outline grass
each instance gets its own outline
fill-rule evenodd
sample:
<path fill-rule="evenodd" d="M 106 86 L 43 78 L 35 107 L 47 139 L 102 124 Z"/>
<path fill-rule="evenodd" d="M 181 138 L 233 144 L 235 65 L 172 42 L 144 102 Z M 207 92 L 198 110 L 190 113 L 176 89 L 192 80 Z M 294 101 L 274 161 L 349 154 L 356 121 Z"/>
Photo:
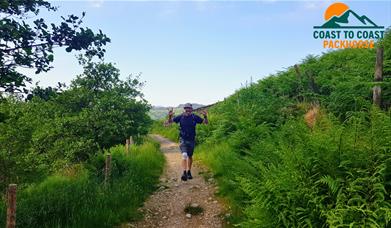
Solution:
<path fill-rule="evenodd" d="M 237 176 L 240 172 L 242 175 L 254 173 L 254 171 L 249 164 L 242 160 L 240 158 L 230 146 L 227 142 L 221 142 L 217 143 L 204 143 L 196 147 L 195 156 L 195 160 L 200 160 L 209 167 L 212 173 L 207 173 L 203 174 L 204 178 L 207 180 L 212 177 L 216 180 L 219 187 L 219 196 L 224 196 L 226 201 L 231 207 L 232 216 L 230 216 L 229 221 L 232 224 L 237 224 L 241 222 L 243 218 L 243 208 L 248 199 L 242 192 L 236 179 Z"/>
<path fill-rule="evenodd" d="M 18 190 L 17 199 L 17 226 L 22 227 L 112 227 L 122 222 L 140 219 L 142 216 L 137 210 L 142 204 L 148 195 L 154 191 L 164 164 L 164 156 L 160 153 L 158 144 L 149 140 L 140 146 L 133 146 L 129 157 L 124 154 L 124 146 L 120 145 L 112 148 L 108 151 L 112 154 L 112 169 L 110 182 L 107 187 L 103 185 L 104 175 L 103 171 L 105 156 L 101 154 L 85 164 L 77 164 L 47 178 L 40 183 L 31 185 L 24 189 Z M 5 216 L 5 206 L 3 200 L 0 204 L 1 215 Z M 5 218 L 1 217 L 0 226 L 4 226 Z"/>
<path fill-rule="evenodd" d="M 199 215 L 199 214 L 203 213 L 204 209 L 200 206 L 199 205 L 195 206 L 191 204 L 189 204 L 185 207 L 184 212 L 187 214 L 195 215 Z"/>
<path fill-rule="evenodd" d="M 152 132 L 150 133 L 161 135 L 175 142 L 178 141 L 179 135 L 179 129 L 178 125 L 174 123 L 169 126 L 164 126 L 164 121 L 166 120 L 158 120 L 160 121 L 156 121 L 153 123 Z"/>

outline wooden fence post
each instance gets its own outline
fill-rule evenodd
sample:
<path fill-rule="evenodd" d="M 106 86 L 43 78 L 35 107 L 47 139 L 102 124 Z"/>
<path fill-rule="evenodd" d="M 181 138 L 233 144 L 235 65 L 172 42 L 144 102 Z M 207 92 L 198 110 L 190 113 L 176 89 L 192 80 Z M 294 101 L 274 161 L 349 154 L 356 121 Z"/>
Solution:
<path fill-rule="evenodd" d="M 377 82 L 381 82 L 383 79 L 382 75 L 383 73 L 383 47 L 378 47 L 376 53 L 376 61 L 375 70 L 374 81 Z M 376 106 L 381 107 L 381 86 L 379 85 L 375 85 L 373 88 L 373 104 L 378 105 Z"/>
<path fill-rule="evenodd" d="M 130 147 L 130 140 L 128 139 L 126 139 L 125 148 L 125 154 L 128 155 Z"/>
<path fill-rule="evenodd" d="M 108 183 L 110 178 L 111 168 L 111 154 L 107 154 L 106 158 L 105 167 L 105 185 L 107 186 Z"/>
<path fill-rule="evenodd" d="M 16 191 L 17 185 L 15 184 L 10 184 L 7 191 L 7 217 L 6 228 L 15 228 L 16 224 Z"/>
<path fill-rule="evenodd" d="M 129 145 L 133 145 L 134 144 L 133 137 L 131 135 L 129 138 Z"/>

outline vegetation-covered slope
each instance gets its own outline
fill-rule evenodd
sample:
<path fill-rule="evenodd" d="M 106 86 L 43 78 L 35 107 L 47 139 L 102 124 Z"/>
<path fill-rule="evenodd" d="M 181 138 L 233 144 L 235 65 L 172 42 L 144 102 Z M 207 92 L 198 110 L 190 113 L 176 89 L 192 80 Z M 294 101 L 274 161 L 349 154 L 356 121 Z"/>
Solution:
<path fill-rule="evenodd" d="M 210 125 L 198 127 L 198 146 L 194 155 L 202 159 L 212 170 L 219 181 L 221 194 L 229 198 L 236 215 L 232 221 L 244 227 L 332 227 L 365 226 L 384 227 L 388 225 L 391 219 L 391 203 L 390 199 L 391 185 L 391 117 L 390 112 L 391 90 L 390 82 L 391 68 L 391 37 L 389 33 L 382 42 L 384 46 L 384 81 L 382 85 L 382 110 L 372 106 L 372 92 L 376 50 L 350 49 L 330 52 L 318 57 L 309 56 L 299 65 L 300 81 L 294 67 L 270 76 L 246 88 L 241 89 L 222 102 L 210 109 Z M 175 126 L 165 132 L 172 134 Z"/>

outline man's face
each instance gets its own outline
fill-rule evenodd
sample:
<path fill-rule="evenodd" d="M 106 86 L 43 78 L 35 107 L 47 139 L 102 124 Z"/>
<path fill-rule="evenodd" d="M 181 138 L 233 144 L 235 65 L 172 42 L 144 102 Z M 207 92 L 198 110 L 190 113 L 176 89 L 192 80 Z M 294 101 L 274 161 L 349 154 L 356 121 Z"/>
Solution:
<path fill-rule="evenodd" d="M 192 112 L 192 108 L 184 108 L 185 112 L 186 115 L 190 115 Z"/>

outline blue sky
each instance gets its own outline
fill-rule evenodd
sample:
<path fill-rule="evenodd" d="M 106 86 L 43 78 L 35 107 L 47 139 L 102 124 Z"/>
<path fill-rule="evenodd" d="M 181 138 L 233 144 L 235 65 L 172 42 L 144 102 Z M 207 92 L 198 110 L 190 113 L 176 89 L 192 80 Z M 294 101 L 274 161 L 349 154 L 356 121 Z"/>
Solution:
<path fill-rule="evenodd" d="M 207 1 L 185 2 L 169 1 L 165 2 L 93 0 L 89 1 L 52 1 L 61 8 L 55 13 L 42 12 L 41 16 L 51 22 L 58 22 L 61 15 L 73 14 L 78 15 L 85 11 L 84 27 L 89 27 L 96 31 L 100 29 L 111 38 L 112 42 L 106 46 L 107 52 L 104 61 L 116 63 L 123 78 L 132 73 L 142 72 L 142 80 L 147 81 L 143 91 L 147 100 L 154 105 L 175 106 L 181 103 L 190 102 L 206 104 L 213 103 L 230 95 L 251 77 L 255 81 L 293 65 L 310 54 L 318 55 L 328 50 L 323 49 L 321 41 L 312 38 L 312 26 L 324 24 L 323 13 L 333 1 L 245 1 Z M 67 53 L 59 47 L 55 52 L 54 70 L 36 76 L 30 71 L 26 72 L 42 85 L 54 85 L 59 81 L 68 83 L 78 74 L 82 72 L 73 53 Z M 391 26 L 391 1 L 343 1 L 358 14 L 364 14 L 379 25 Z"/>

